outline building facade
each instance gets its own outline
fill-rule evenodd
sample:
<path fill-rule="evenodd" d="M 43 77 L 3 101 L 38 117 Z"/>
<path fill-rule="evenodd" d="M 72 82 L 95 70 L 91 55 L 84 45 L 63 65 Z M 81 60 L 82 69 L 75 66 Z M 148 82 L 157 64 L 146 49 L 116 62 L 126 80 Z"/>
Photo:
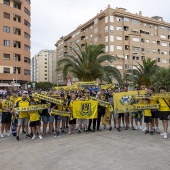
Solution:
<path fill-rule="evenodd" d="M 29 80 L 30 82 L 30 25 L 30 18 L 31 14 L 30 9 L 30 5 L 31 1 L 29 0 L 0 0 L 0 23 L 1 21 L 0 28 L 0 80 L 1 84 L 6 83 L 10 84 L 13 80 L 14 81 L 24 86 Z"/>
<path fill-rule="evenodd" d="M 157 65 L 163 67 L 170 67 L 170 23 L 164 22 L 162 17 L 156 16 L 150 18 L 143 16 L 141 11 L 137 14 L 133 14 L 129 12 L 124 8 L 120 8 L 112 9 L 108 4 L 108 8 L 106 10 L 102 11 L 94 17 L 85 23 L 79 26 L 69 34 L 60 38 L 56 43 L 57 61 L 64 57 L 64 54 L 71 53 L 69 46 L 75 47 L 75 42 L 79 44 L 79 45 L 84 48 L 85 42 L 93 44 L 106 44 L 105 53 L 115 56 L 116 60 L 111 63 L 106 61 L 103 65 L 110 65 L 119 69 L 123 73 L 125 70 L 135 68 L 134 66 L 142 62 L 143 59 L 149 58 L 157 60 Z M 63 81 L 62 77 L 62 73 L 58 73 L 58 81 L 62 83 Z"/>
<path fill-rule="evenodd" d="M 57 83 L 57 75 L 55 69 L 56 71 L 56 52 L 53 50 L 41 50 L 39 53 L 34 56 L 31 60 L 31 81 L 36 82 L 46 82 Z"/>

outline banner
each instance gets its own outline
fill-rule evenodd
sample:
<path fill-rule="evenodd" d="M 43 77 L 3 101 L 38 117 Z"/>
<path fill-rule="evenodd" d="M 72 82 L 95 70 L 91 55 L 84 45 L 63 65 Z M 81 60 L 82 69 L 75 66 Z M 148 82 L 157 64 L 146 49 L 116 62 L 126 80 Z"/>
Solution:
<path fill-rule="evenodd" d="M 51 116 L 51 114 L 56 115 L 62 116 L 66 116 L 70 118 L 71 121 L 72 117 L 72 113 L 67 111 L 63 111 L 54 109 L 51 109 L 50 114 Z"/>
<path fill-rule="evenodd" d="M 98 86 L 98 82 L 94 81 L 90 82 L 76 82 L 75 81 L 74 86 L 80 87 L 91 86 Z"/>
<path fill-rule="evenodd" d="M 119 93 L 114 93 L 114 111 L 115 115 L 117 113 L 119 113 L 134 112 L 138 110 L 134 109 L 133 103 L 134 104 L 143 104 L 143 100 L 135 99 L 135 96 L 138 96 L 143 95 L 147 92 L 144 90 L 140 90 L 138 91 L 123 92 Z"/>
<path fill-rule="evenodd" d="M 83 88 L 82 87 L 78 87 L 74 85 L 70 85 L 72 86 L 66 86 L 54 87 L 55 90 L 60 90 L 58 91 L 62 90 L 67 91 L 72 91 L 83 90 Z"/>
<path fill-rule="evenodd" d="M 104 89 L 105 90 L 109 88 L 113 88 L 116 87 L 112 84 L 104 84 L 106 85 L 101 85 L 101 89 Z"/>
<path fill-rule="evenodd" d="M 93 119 L 98 117 L 98 103 L 99 102 L 90 100 L 88 101 L 73 101 L 73 118 L 82 119 Z"/>
<path fill-rule="evenodd" d="M 170 92 L 166 92 L 164 93 L 158 93 L 152 94 L 152 96 L 154 99 L 165 98 L 169 98 L 170 100 Z"/>
<path fill-rule="evenodd" d="M 33 105 L 25 107 L 18 107 L 14 108 L 16 112 L 22 112 L 20 111 L 24 112 L 22 111 L 28 111 L 41 110 L 46 109 L 50 107 L 50 104 L 41 104 L 39 105 Z"/>
<path fill-rule="evenodd" d="M 159 104 L 134 104 L 133 107 L 134 105 L 134 109 L 144 110 L 153 109 L 159 109 Z"/>
<path fill-rule="evenodd" d="M 92 102 L 93 101 L 97 101 L 98 103 L 98 105 L 108 108 L 108 109 L 110 112 L 114 110 L 113 109 L 112 105 L 108 102 L 102 100 L 96 99 L 98 98 L 91 97 Z"/>
<path fill-rule="evenodd" d="M 110 121 L 110 118 L 111 114 L 108 108 L 106 108 L 105 114 L 102 120 L 102 124 L 105 125 L 109 125 Z"/>
<path fill-rule="evenodd" d="M 31 95 L 35 98 L 42 99 L 40 100 L 45 100 L 52 103 L 57 104 L 58 104 L 62 105 L 63 103 L 63 101 L 61 100 L 56 99 L 51 97 L 47 97 L 47 96 L 35 93 L 34 93 Z"/>

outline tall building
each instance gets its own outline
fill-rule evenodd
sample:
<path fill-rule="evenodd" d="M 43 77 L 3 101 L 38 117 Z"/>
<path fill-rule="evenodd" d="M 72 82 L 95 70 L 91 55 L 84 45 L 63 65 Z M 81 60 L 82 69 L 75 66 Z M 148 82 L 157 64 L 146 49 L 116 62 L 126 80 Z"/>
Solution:
<path fill-rule="evenodd" d="M 103 63 L 103 65 L 110 65 L 119 69 L 123 73 L 126 69 L 135 68 L 134 66 L 139 64 L 136 62 L 142 63 L 143 58 L 149 58 L 157 60 L 157 65 L 164 67 L 170 67 L 170 23 L 164 22 L 162 17 L 156 16 L 151 17 L 151 18 L 143 16 L 141 11 L 137 14 L 133 14 L 129 12 L 124 8 L 120 8 L 112 9 L 109 4 L 106 10 L 102 11 L 94 17 L 85 23 L 79 26 L 69 34 L 60 38 L 55 44 L 57 53 L 57 60 L 58 60 L 64 57 L 64 54 L 71 53 L 69 46 L 75 47 L 75 42 L 79 44 L 79 45 L 84 48 L 85 42 L 93 44 L 105 44 L 106 48 L 105 49 L 106 54 L 114 55 L 117 59 L 111 63 L 107 62 Z M 58 81 L 64 84 L 65 83 L 62 78 L 62 73 L 58 73 Z"/>
<path fill-rule="evenodd" d="M 31 81 L 36 82 L 46 82 L 57 83 L 57 75 L 55 69 L 56 71 L 56 52 L 53 50 L 41 50 L 39 53 L 34 56 L 31 60 Z"/>
<path fill-rule="evenodd" d="M 6 86 L 6 84 L 10 84 L 13 80 L 22 86 L 26 85 L 27 82 L 30 81 L 30 16 L 31 14 L 30 9 L 30 5 L 31 1 L 29 0 L 0 0 L 0 38 L 0 83 L 2 86 Z"/>

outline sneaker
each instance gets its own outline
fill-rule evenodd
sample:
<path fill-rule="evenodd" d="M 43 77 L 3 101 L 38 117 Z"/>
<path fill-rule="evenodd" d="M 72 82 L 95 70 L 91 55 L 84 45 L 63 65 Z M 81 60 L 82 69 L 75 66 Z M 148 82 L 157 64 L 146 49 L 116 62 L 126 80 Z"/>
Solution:
<path fill-rule="evenodd" d="M 132 125 L 131 130 L 136 130 Z"/>
<path fill-rule="evenodd" d="M 19 136 L 16 136 L 16 140 L 19 141 Z"/>
<path fill-rule="evenodd" d="M 61 130 L 61 133 L 65 134 L 67 133 L 63 130 Z"/>
<path fill-rule="evenodd" d="M 42 140 L 43 139 L 41 135 L 39 135 L 39 139 Z"/>
<path fill-rule="evenodd" d="M 88 131 L 92 131 L 93 130 L 89 128 Z"/>
<path fill-rule="evenodd" d="M 150 132 L 147 130 L 146 129 L 145 134 L 148 134 Z"/>
<path fill-rule="evenodd" d="M 56 135 L 53 137 L 60 137 L 59 132 L 56 132 Z"/>
<path fill-rule="evenodd" d="M 66 130 L 67 129 L 70 127 L 66 126 Z"/>
<path fill-rule="evenodd" d="M 88 130 L 86 130 L 84 131 L 88 134 L 89 133 Z"/>
<path fill-rule="evenodd" d="M 164 133 L 164 139 L 165 139 L 169 138 L 167 137 L 167 133 Z"/>
<path fill-rule="evenodd" d="M 8 132 L 5 134 L 9 137 L 11 135 L 10 132 Z"/>
<path fill-rule="evenodd" d="M 112 131 L 112 127 L 111 128 L 110 126 L 109 131 Z"/>
<path fill-rule="evenodd" d="M 32 137 L 29 133 L 28 135 L 27 133 L 26 138 L 32 138 Z"/>
<path fill-rule="evenodd" d="M 146 131 L 147 129 L 145 126 L 142 130 L 142 131 Z"/>
<path fill-rule="evenodd" d="M 95 129 L 93 129 L 92 132 L 95 132 Z"/>
<path fill-rule="evenodd" d="M 156 128 L 155 131 L 155 133 L 160 134 L 160 132 L 159 128 Z"/>
<path fill-rule="evenodd" d="M 1 134 L 1 138 L 4 138 L 4 134 Z"/>
<path fill-rule="evenodd" d="M 33 137 L 33 133 L 30 133 L 30 136 Z"/>
<path fill-rule="evenodd" d="M 23 130 L 22 133 L 26 134 L 26 131 Z"/>
<path fill-rule="evenodd" d="M 114 126 L 114 129 L 116 129 L 116 126 Z"/>
<path fill-rule="evenodd" d="M 139 129 L 142 130 L 142 126 L 139 126 Z"/>
<path fill-rule="evenodd" d="M 116 128 L 118 132 L 121 132 L 120 128 Z"/>
<path fill-rule="evenodd" d="M 97 129 L 97 131 L 103 131 L 101 129 Z"/>
<path fill-rule="evenodd" d="M 79 129 L 77 133 L 80 134 L 81 132 Z"/>
<path fill-rule="evenodd" d="M 163 133 L 159 134 L 162 136 L 165 134 Z"/>
<path fill-rule="evenodd" d="M 35 139 L 36 137 L 37 136 L 33 135 L 32 139 Z"/>
<path fill-rule="evenodd" d="M 126 125 L 125 130 L 128 130 L 128 126 L 127 127 Z"/>

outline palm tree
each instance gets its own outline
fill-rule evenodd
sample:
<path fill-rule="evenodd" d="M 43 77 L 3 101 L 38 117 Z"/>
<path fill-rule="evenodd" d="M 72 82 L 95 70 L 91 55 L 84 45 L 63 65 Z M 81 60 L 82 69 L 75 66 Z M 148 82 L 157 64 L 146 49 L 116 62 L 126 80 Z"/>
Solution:
<path fill-rule="evenodd" d="M 164 86 L 168 89 L 166 90 L 170 90 L 170 67 L 168 68 L 160 68 L 157 73 L 153 75 L 151 80 L 155 88 L 158 88 L 160 86 Z"/>
<path fill-rule="evenodd" d="M 57 64 L 57 71 L 61 70 L 63 72 L 63 76 L 64 80 L 67 77 L 68 73 L 79 79 L 79 81 L 93 81 L 97 79 L 99 79 L 102 83 L 102 80 L 107 81 L 111 80 L 110 79 L 111 74 L 112 75 L 117 79 L 118 79 L 120 73 L 118 69 L 114 67 L 110 66 L 102 66 L 102 63 L 106 61 L 110 62 L 110 63 L 114 61 L 116 57 L 106 54 L 104 54 L 105 45 L 103 44 L 96 45 L 90 44 L 85 43 L 85 47 L 84 51 L 77 43 L 77 47 L 75 50 L 72 46 L 71 49 L 74 53 L 74 55 L 70 54 L 66 54 L 64 59 L 59 60 Z"/>
<path fill-rule="evenodd" d="M 156 60 L 152 60 L 149 58 L 147 59 L 142 60 L 142 64 L 138 63 L 138 66 L 136 66 L 135 65 L 136 69 L 130 69 L 125 72 L 126 75 L 128 75 L 128 80 L 129 78 L 129 74 L 131 74 L 131 79 L 132 83 L 139 84 L 145 84 L 147 87 L 151 85 L 152 83 L 151 79 L 158 70 L 159 68 L 159 66 L 157 66 L 157 62 Z"/>

